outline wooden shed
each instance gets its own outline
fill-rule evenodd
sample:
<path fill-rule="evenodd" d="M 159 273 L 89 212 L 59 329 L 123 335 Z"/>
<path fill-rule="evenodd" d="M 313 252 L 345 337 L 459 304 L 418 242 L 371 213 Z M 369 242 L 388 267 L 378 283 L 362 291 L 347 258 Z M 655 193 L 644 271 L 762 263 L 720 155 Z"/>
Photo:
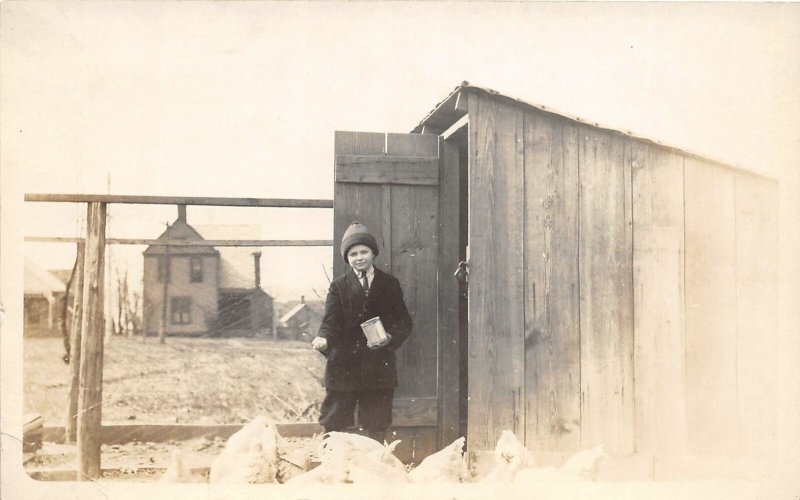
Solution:
<path fill-rule="evenodd" d="M 612 130 L 464 83 L 437 105 L 410 134 L 337 132 L 335 140 L 335 243 L 352 220 L 362 221 L 378 236 L 382 251 L 376 263 L 399 278 L 415 322 L 414 335 L 397 354 L 401 383 L 395 403 L 395 423 L 417 458 L 465 434 L 470 452 L 492 450 L 502 430 L 511 429 L 530 450 L 568 453 L 602 444 L 612 456 L 640 459 L 649 475 L 667 477 L 693 457 L 771 457 L 775 450 L 777 379 L 778 183 L 774 180 L 626 133 Z M 468 261 L 468 285 L 453 278 L 460 261 Z M 336 275 L 346 270 L 337 247 L 333 250 Z"/>

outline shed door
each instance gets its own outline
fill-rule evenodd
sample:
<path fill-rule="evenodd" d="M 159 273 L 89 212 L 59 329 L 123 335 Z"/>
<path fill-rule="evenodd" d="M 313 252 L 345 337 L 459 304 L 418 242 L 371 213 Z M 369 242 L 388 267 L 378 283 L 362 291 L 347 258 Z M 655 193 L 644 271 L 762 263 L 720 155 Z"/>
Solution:
<path fill-rule="evenodd" d="M 456 334 L 457 308 L 443 308 L 457 297 L 457 286 L 452 274 L 457 262 L 457 224 L 440 227 L 442 210 L 447 215 L 449 209 L 440 209 L 441 191 L 448 181 L 439 182 L 444 158 L 440 158 L 439 137 L 435 135 L 335 132 L 334 275 L 340 276 L 348 269 L 339 253 L 339 243 L 346 227 L 355 219 L 367 226 L 379 243 L 381 249 L 375 265 L 399 278 L 414 325 L 411 337 L 397 352 L 399 384 L 395 394 L 393 428 L 402 443 L 396 452 L 402 460 L 417 462 L 456 437 L 458 426 L 458 366 L 440 362 L 439 357 L 458 356 L 458 345 L 449 338 Z M 455 231 L 456 239 L 450 237 L 448 231 Z M 446 300 L 439 299 L 442 293 L 447 294 Z M 453 388 L 444 392 L 442 386 Z"/>

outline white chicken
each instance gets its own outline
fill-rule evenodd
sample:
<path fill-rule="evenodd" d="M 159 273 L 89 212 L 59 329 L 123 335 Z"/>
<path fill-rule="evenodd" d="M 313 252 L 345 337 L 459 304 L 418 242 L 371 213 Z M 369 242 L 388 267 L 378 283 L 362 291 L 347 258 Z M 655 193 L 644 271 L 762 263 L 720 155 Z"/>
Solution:
<path fill-rule="evenodd" d="M 512 481 L 514 477 L 519 471 L 534 466 L 534 460 L 532 455 L 510 430 L 503 430 L 495 448 L 494 457 L 494 467 L 482 480 L 489 482 L 501 482 Z"/>
<path fill-rule="evenodd" d="M 374 450 L 362 455 L 357 455 L 350 460 L 349 465 L 349 482 L 356 483 L 386 483 L 409 482 L 405 466 L 393 453 L 396 447 L 402 441 L 396 440 L 389 444 L 383 446 L 379 449 Z"/>
<path fill-rule="evenodd" d="M 602 444 L 590 450 L 586 450 L 576 453 L 559 469 L 568 474 L 586 479 L 593 479 L 597 474 L 599 465 L 603 458 L 607 457 Z"/>
<path fill-rule="evenodd" d="M 380 443 L 370 438 L 356 434 L 341 432 L 329 432 L 320 445 L 319 452 L 319 458 L 321 463 L 325 463 L 331 460 L 344 461 L 349 461 L 351 458 L 371 452 L 383 452 L 384 446 Z"/>
<path fill-rule="evenodd" d="M 278 440 L 279 436 L 275 427 L 264 417 L 258 417 L 229 438 L 223 451 L 212 463 L 210 471 L 210 482 L 251 483 L 275 483 L 278 470 Z"/>
<path fill-rule="evenodd" d="M 200 475 L 194 474 L 185 462 L 182 453 L 180 449 L 175 449 L 172 454 L 171 461 L 165 472 L 158 481 L 163 482 L 168 482 L 187 483 L 200 482 L 204 480 Z"/>
<path fill-rule="evenodd" d="M 295 476 L 288 480 L 287 484 L 299 485 L 318 484 L 340 484 L 349 482 L 349 464 L 346 462 L 329 461 L 321 464 L 310 471 Z"/>
<path fill-rule="evenodd" d="M 291 478 L 288 482 L 292 484 L 325 484 L 348 483 L 387 483 L 408 482 L 405 466 L 393 455 L 393 451 L 400 442 L 399 440 L 387 445 L 382 445 L 376 441 L 360 435 L 338 432 L 330 432 L 320 446 L 319 453 L 320 465 L 311 471 Z"/>
<path fill-rule="evenodd" d="M 606 456 L 602 445 L 590 450 L 585 450 L 577 453 L 568 459 L 564 465 L 560 468 L 551 467 L 537 468 L 530 468 L 518 472 L 514 479 L 514 483 L 539 482 L 565 482 L 589 480 L 594 480 L 598 471 L 598 467 L 601 459 Z"/>
<path fill-rule="evenodd" d="M 465 437 L 461 437 L 440 451 L 427 457 L 415 468 L 409 474 L 409 478 L 414 482 L 420 483 L 425 482 L 465 482 L 468 478 L 468 468 L 463 453 L 465 441 Z"/>
<path fill-rule="evenodd" d="M 394 455 L 394 451 L 401 442 L 401 440 L 396 440 L 391 443 L 383 445 L 380 449 L 373 450 L 366 453 L 365 457 L 369 459 L 388 466 L 405 472 L 407 467 Z"/>
<path fill-rule="evenodd" d="M 379 459 L 374 455 L 363 455 L 354 457 L 348 464 L 349 469 L 348 482 L 359 484 L 379 484 L 402 483 L 408 483 L 409 479 L 404 467 L 398 468 Z"/>

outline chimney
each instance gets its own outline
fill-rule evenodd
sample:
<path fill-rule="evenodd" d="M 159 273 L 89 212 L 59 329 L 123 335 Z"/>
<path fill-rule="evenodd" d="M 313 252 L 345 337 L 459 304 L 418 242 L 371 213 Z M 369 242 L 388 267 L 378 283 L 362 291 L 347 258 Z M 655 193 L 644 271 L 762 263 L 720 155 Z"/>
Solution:
<path fill-rule="evenodd" d="M 304 295 L 301 295 L 301 296 L 300 300 L 301 304 L 305 304 L 305 299 Z"/>
<path fill-rule="evenodd" d="M 178 220 L 182 221 L 185 223 L 187 222 L 186 211 L 186 205 L 178 205 Z"/>
<path fill-rule="evenodd" d="M 261 283 L 260 276 L 260 264 L 261 252 L 253 252 L 252 254 L 254 258 L 254 264 L 255 288 L 260 288 Z"/>

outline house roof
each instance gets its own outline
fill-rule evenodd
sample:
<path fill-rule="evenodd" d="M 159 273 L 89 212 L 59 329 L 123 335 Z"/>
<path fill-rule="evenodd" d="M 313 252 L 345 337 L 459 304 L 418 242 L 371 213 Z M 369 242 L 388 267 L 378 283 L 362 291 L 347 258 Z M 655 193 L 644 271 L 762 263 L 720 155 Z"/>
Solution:
<path fill-rule="evenodd" d="M 279 317 L 279 322 L 284 324 L 287 322 L 304 308 L 321 317 L 324 312 L 324 303 L 317 301 L 310 301 L 306 302 L 296 301 L 292 301 L 285 303 L 276 303 L 275 306 L 276 312 Z"/>
<path fill-rule="evenodd" d="M 62 282 L 66 284 L 68 283 L 73 271 L 72 269 L 48 269 L 47 271 L 53 275 Z"/>
<path fill-rule="evenodd" d="M 51 299 L 53 293 L 66 291 L 66 285 L 51 273 L 43 269 L 30 260 L 25 258 L 24 265 L 24 277 L 23 286 L 25 295 L 36 295 L 45 297 Z"/>
<path fill-rule="evenodd" d="M 544 105 L 533 103 L 509 96 L 492 89 L 471 84 L 465 80 L 459 85 L 443 100 L 438 103 L 419 123 L 412 131 L 412 133 L 421 133 L 424 128 L 429 128 L 438 133 L 446 130 L 468 113 L 465 107 L 458 102 L 462 91 L 474 92 L 499 98 L 517 105 L 560 117 L 582 124 L 650 143 L 686 156 L 693 157 L 732 169 L 767 178 L 774 179 L 773 177 L 740 166 L 736 166 L 695 153 L 682 148 L 671 146 L 635 133 L 629 130 L 625 131 L 617 129 L 567 113 L 552 109 Z"/>
<path fill-rule="evenodd" d="M 279 323 L 287 323 L 289 320 L 303 309 L 307 307 L 305 303 L 300 303 L 295 306 L 285 314 L 279 318 Z"/>
<path fill-rule="evenodd" d="M 259 250 L 249 247 L 220 247 L 217 251 L 220 256 L 220 278 L 219 287 L 231 289 L 251 289 L 255 287 L 255 266 L 253 253 Z M 257 225 L 231 225 L 222 224 L 218 225 L 199 225 L 196 229 L 201 238 L 212 240 L 235 240 L 239 239 L 256 240 L 261 238 L 261 227 Z M 262 261 L 262 277 L 264 267 Z"/>
<path fill-rule="evenodd" d="M 189 224 L 184 219 L 178 218 L 157 238 L 158 241 L 165 242 L 201 242 L 204 240 L 203 236 L 199 233 Z M 214 247 L 209 245 L 191 246 L 173 246 L 169 248 L 170 255 L 217 255 L 218 251 Z M 166 253 L 167 246 L 162 245 L 150 245 L 144 251 L 144 255 L 162 255 Z"/>

